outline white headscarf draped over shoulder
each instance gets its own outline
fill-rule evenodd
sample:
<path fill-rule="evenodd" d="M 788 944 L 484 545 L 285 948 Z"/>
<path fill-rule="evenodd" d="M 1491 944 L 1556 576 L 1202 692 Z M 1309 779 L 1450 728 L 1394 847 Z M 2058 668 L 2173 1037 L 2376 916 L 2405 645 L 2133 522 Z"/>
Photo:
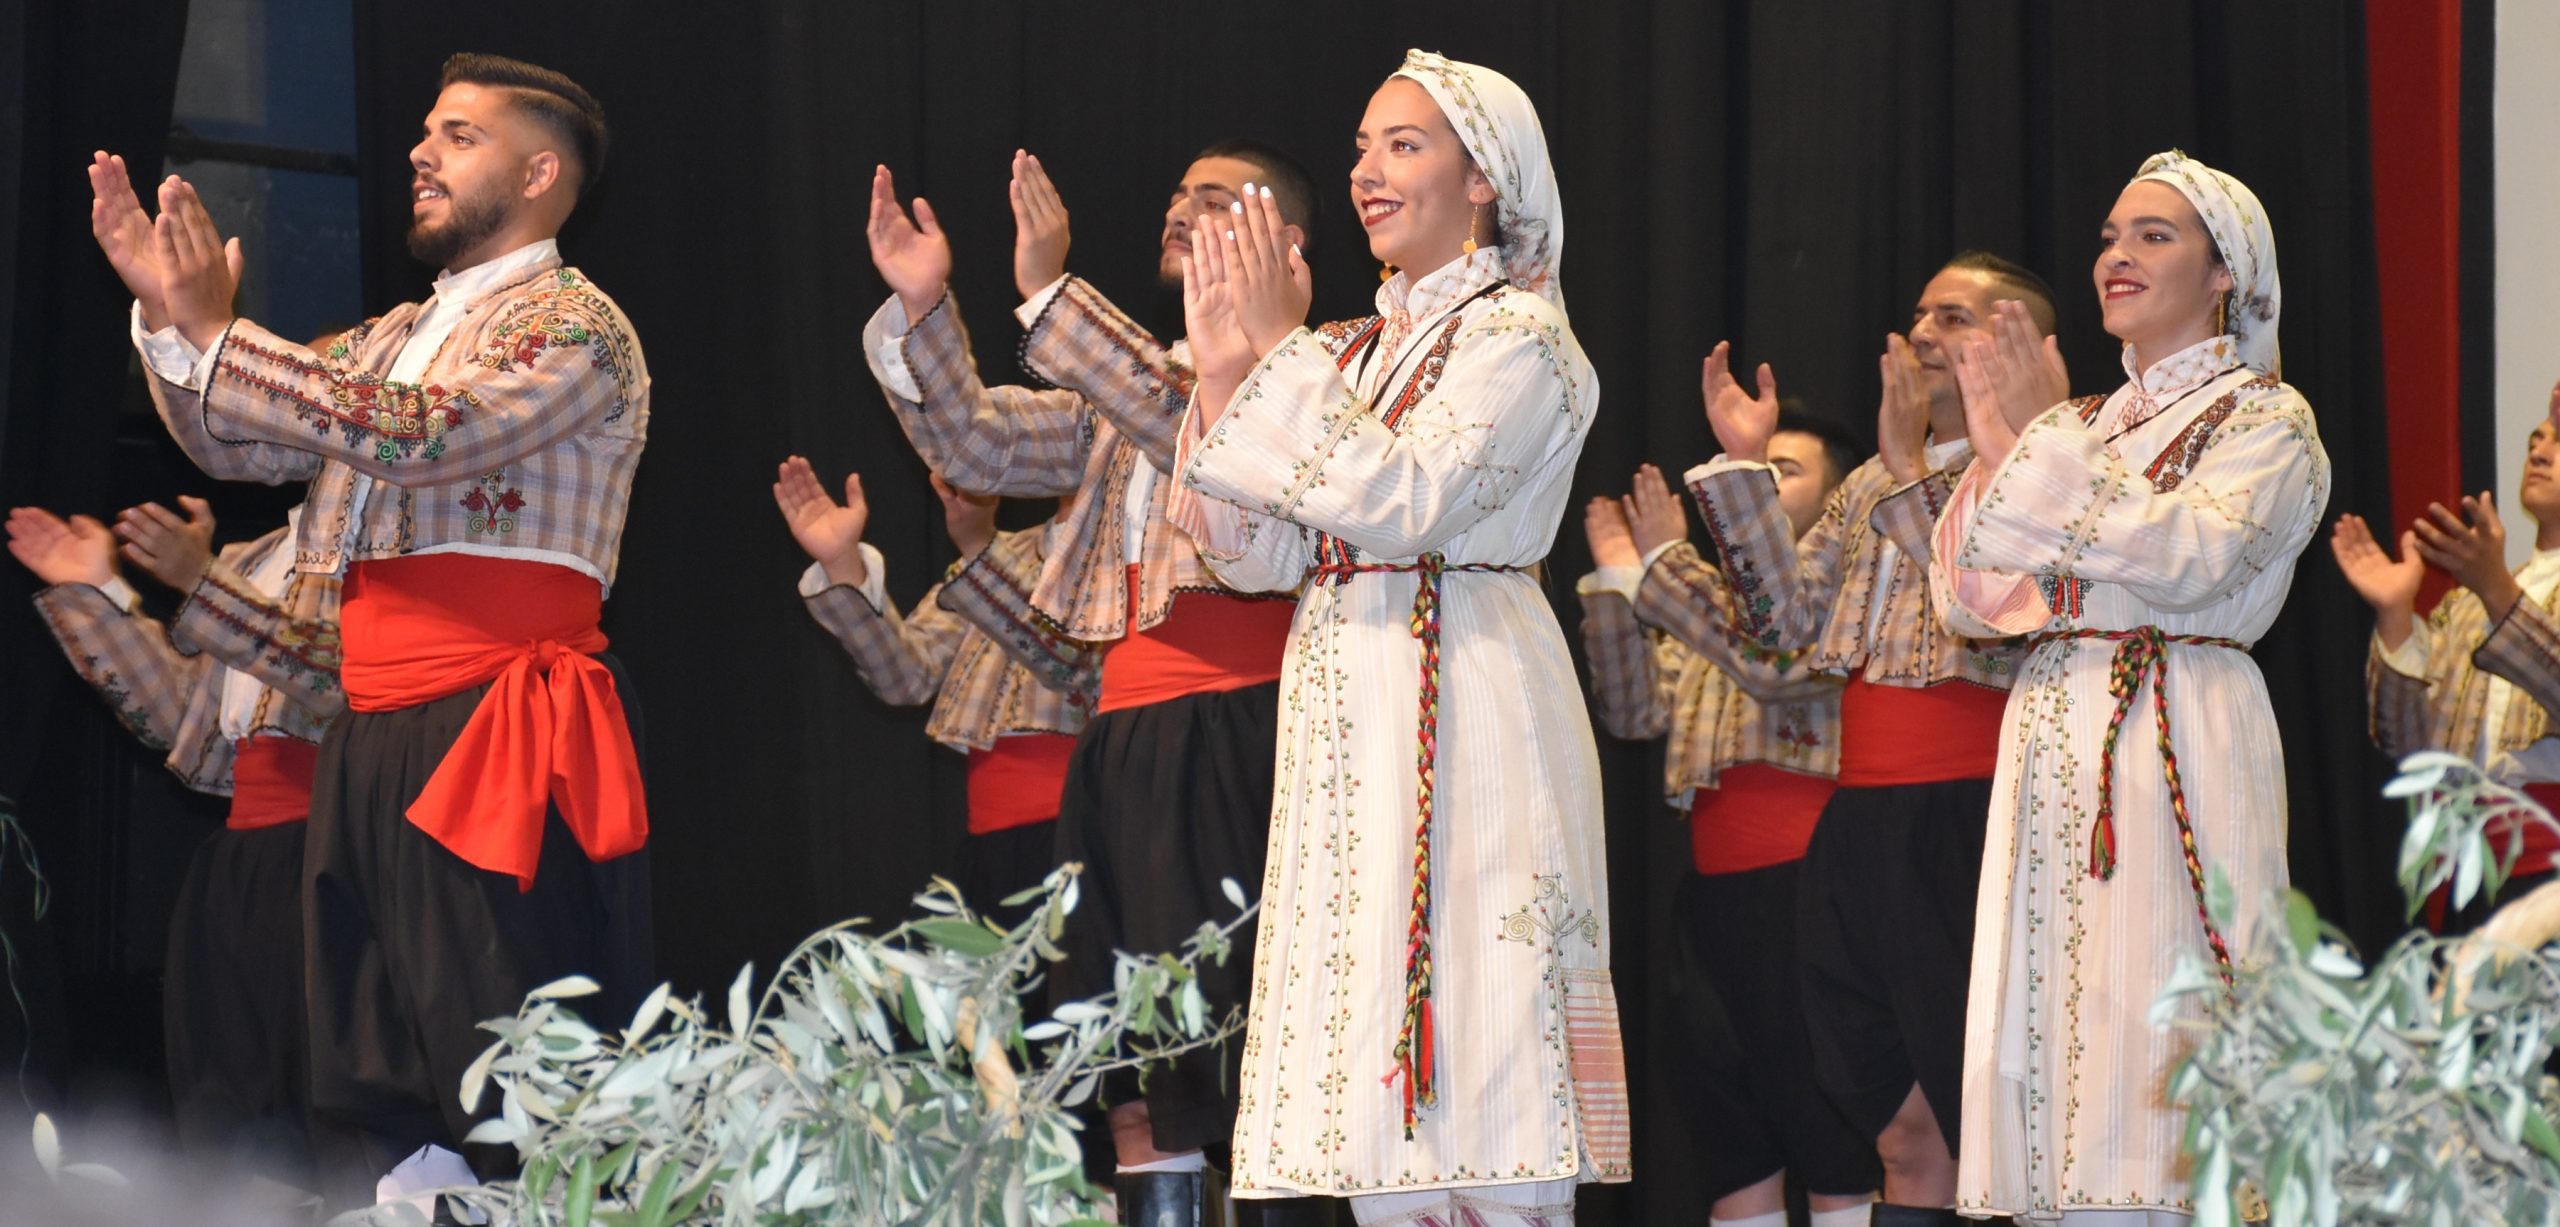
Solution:
<path fill-rule="evenodd" d="M 1421 85 L 1438 105 L 1498 195 L 1497 210 L 1502 234 L 1507 278 L 1515 287 L 1535 293 L 1563 308 L 1560 273 L 1564 226 L 1559 193 L 1539 118 L 1527 95 L 1509 77 L 1490 69 L 1415 49 L 1391 77 L 1406 77 Z"/>
<path fill-rule="evenodd" d="M 2274 238 L 2264 210 L 2255 194 L 2241 181 L 2173 149 L 2148 158 L 2133 181 L 2156 180 L 2178 189 L 2196 209 L 2220 251 L 2234 282 L 2225 331 L 2234 336 L 2243 364 L 2271 378 L 2281 378 L 2278 326 L 2281 308 L 2281 290 Z"/>

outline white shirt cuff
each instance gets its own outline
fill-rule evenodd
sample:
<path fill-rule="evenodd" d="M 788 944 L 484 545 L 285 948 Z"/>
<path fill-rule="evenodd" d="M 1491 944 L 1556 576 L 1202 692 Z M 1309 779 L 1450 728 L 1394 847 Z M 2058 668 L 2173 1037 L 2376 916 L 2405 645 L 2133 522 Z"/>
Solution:
<path fill-rule="evenodd" d="M 1034 326 L 1053 300 L 1061 291 L 1068 277 L 1063 274 L 1015 309 L 1015 316 L 1021 327 L 1027 330 Z"/>
<path fill-rule="evenodd" d="M 2378 632 L 2372 637 L 2374 651 L 2385 666 L 2407 677 L 2424 680 L 2427 675 L 2431 628 L 2425 619 L 2413 617 L 2411 631 L 2396 649 L 2384 647 Z"/>
<path fill-rule="evenodd" d="M 190 391 L 201 391 L 209 377 L 212 354 L 199 351 L 173 324 L 154 332 L 143 331 L 138 300 L 131 308 L 131 334 L 134 344 L 153 374 L 164 381 Z"/>
<path fill-rule="evenodd" d="M 103 584 L 98 586 L 98 590 L 116 607 L 128 614 L 136 613 L 139 609 L 141 599 L 138 592 L 120 576 L 112 576 Z"/>
<path fill-rule="evenodd" d="M 918 382 L 903 358 L 903 341 L 912 327 L 900 299 L 894 293 L 866 324 L 863 335 L 863 351 L 875 377 L 886 390 L 908 402 L 921 403 L 924 398 Z"/>
<path fill-rule="evenodd" d="M 858 545 L 866 570 L 865 581 L 855 589 L 877 611 L 885 611 L 888 605 L 885 589 L 885 557 L 867 541 Z M 838 585 L 827 573 L 821 564 L 813 562 L 803 572 L 798 582 L 798 593 L 804 598 L 813 598 Z"/>
<path fill-rule="evenodd" d="M 1683 540 L 1675 538 L 1658 544 L 1642 554 L 1637 572 L 1639 577 L 1650 569 L 1661 556 L 1676 545 L 1681 544 Z"/>
<path fill-rule="evenodd" d="M 1769 472 L 1774 476 L 1776 472 L 1773 464 L 1741 460 L 1720 453 L 1710 461 L 1692 467 L 1683 474 L 1683 485 L 1692 485 L 1710 476 L 1734 470 L 1753 470 Z"/>
<path fill-rule="evenodd" d="M 1578 595 L 1617 594 L 1633 605 L 1643 573 L 1642 567 L 1604 565 L 1596 567 L 1577 582 L 1576 591 Z"/>

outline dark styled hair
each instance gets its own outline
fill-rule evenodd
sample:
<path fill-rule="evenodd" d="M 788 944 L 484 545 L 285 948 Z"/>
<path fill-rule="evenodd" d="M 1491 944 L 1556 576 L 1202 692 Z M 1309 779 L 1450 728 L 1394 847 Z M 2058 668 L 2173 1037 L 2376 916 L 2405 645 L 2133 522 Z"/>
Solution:
<path fill-rule="evenodd" d="M 444 63 L 439 89 L 463 83 L 504 90 L 513 104 L 569 145 L 577 169 L 572 185 L 581 200 L 601 176 L 609 149 L 610 135 L 603 108 L 591 94 L 561 72 L 518 60 L 485 53 L 456 53 Z"/>
<path fill-rule="evenodd" d="M 1229 138 L 1213 142 L 1196 153 L 1194 161 L 1212 158 L 1231 158 L 1252 164 L 1265 175 L 1264 185 L 1270 187 L 1284 221 L 1298 225 L 1303 235 L 1301 250 L 1311 258 L 1316 246 L 1320 196 L 1312 176 L 1301 163 L 1275 146 L 1250 138 Z"/>
<path fill-rule="evenodd" d="M 2014 296 L 2025 304 L 2042 332 L 2050 336 L 2057 325 L 2056 298 L 2049 284 L 2032 270 L 1995 254 L 1977 249 L 1960 252 L 1945 263 L 1944 268 L 1972 270 L 1987 274 L 1995 281 L 2015 292 Z"/>
<path fill-rule="evenodd" d="M 1797 397 L 1785 397 L 1780 400 L 1780 409 L 1773 433 L 1798 433 L 1810 436 L 1821 444 L 1832 471 L 1825 482 L 1826 494 L 1866 461 L 1872 452 L 1846 425 L 1826 415 L 1814 411 Z"/>

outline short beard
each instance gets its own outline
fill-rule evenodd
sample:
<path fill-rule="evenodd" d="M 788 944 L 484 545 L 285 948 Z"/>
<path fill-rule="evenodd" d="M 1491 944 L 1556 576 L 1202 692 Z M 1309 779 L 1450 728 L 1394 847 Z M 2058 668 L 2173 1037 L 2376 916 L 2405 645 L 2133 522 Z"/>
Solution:
<path fill-rule="evenodd" d="M 510 219 L 502 201 L 482 199 L 468 200 L 449 196 L 449 217 L 442 226 L 430 229 L 422 223 L 413 222 L 407 236 L 408 251 L 418 261 L 441 270 L 451 270 L 460 257 L 478 247 L 500 231 Z"/>

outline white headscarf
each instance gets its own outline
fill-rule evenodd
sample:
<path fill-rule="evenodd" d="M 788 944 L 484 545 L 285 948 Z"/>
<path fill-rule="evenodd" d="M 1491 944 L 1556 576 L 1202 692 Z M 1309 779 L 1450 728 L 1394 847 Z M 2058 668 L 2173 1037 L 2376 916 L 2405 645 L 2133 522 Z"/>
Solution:
<path fill-rule="evenodd" d="M 1538 115 L 1524 91 L 1500 72 L 1415 49 L 1391 77 L 1405 77 L 1423 86 L 1442 111 L 1496 192 L 1507 279 L 1512 285 L 1540 295 L 1562 309 L 1560 268 L 1564 229 L 1560 198 Z"/>
<path fill-rule="evenodd" d="M 2281 307 L 2281 289 L 2273 234 L 2259 200 L 2244 183 L 2174 149 L 2148 158 L 2133 181 L 2156 180 L 2178 189 L 2196 209 L 2220 251 L 2234 283 L 2225 330 L 2235 337 L 2243 364 L 2271 378 L 2281 378 L 2278 326 Z"/>

